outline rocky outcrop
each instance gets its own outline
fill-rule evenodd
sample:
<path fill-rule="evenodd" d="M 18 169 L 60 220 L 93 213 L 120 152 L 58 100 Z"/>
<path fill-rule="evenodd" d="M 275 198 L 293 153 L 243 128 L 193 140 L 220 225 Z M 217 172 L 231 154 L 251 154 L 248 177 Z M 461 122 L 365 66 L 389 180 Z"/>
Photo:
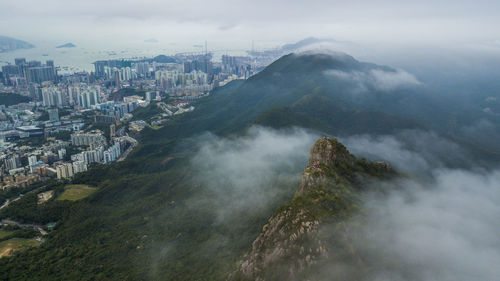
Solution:
<path fill-rule="evenodd" d="M 335 139 L 323 137 L 316 141 L 316 142 L 310 151 L 310 157 L 308 162 L 308 166 L 305 170 L 302 176 L 301 183 L 297 191 L 296 196 L 310 191 L 314 189 L 325 185 L 328 179 L 327 173 L 325 173 L 325 169 L 330 169 L 338 165 L 343 165 L 349 167 L 353 165 L 355 161 L 355 157 L 346 149 L 346 147 Z"/>
<path fill-rule="evenodd" d="M 334 166 L 339 164 L 352 165 L 354 164 L 355 158 L 352 154 L 351 155 L 345 146 L 333 138 L 323 137 L 316 141 L 315 145 L 311 148 L 310 152 L 310 156 L 308 164 L 310 167 L 318 163 L 329 166 Z"/>
<path fill-rule="evenodd" d="M 315 169 L 319 169 L 317 170 L 313 170 L 312 172 L 310 168 L 308 168 L 302 175 L 301 182 L 297 191 L 295 195 L 297 196 L 301 194 L 309 192 L 316 188 L 325 184 L 326 184 L 327 180 L 327 178 L 325 174 L 318 170 L 322 168 L 312 168 Z"/>
<path fill-rule="evenodd" d="M 263 228 L 261 233 L 253 243 L 252 248 L 237 265 L 237 270 L 229 276 L 228 280 L 302 280 L 318 266 L 328 260 L 330 262 L 340 256 L 342 260 L 351 258 L 356 261 L 360 259 L 348 238 L 348 230 L 343 222 L 356 208 L 357 203 L 353 195 L 357 189 L 355 180 L 361 177 L 383 174 L 393 170 L 386 162 L 370 163 L 365 160 L 358 161 L 337 139 L 323 137 L 317 141 L 311 149 L 308 165 L 304 172 L 298 189 L 292 201 L 274 214 Z M 324 225 L 327 220 L 329 226 L 328 235 L 325 236 Z"/>
<path fill-rule="evenodd" d="M 239 265 L 238 271 L 231 276 L 230 280 L 247 279 L 264 280 L 266 275 L 273 275 L 270 269 L 283 278 L 283 280 L 294 280 L 297 273 L 314 264 L 322 257 L 327 256 L 327 251 L 318 236 L 319 221 L 309 218 L 304 210 L 294 210 L 290 207 L 271 218 L 263 228 L 261 233 L 257 239 L 252 243 L 252 249 L 244 258 Z"/>

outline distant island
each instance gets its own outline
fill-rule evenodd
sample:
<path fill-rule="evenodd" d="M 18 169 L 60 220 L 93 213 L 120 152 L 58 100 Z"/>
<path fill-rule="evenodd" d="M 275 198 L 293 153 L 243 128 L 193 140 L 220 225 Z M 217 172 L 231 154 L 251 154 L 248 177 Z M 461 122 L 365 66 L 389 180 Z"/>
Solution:
<path fill-rule="evenodd" d="M 158 40 L 154 38 L 152 38 L 144 40 L 144 42 L 149 43 L 158 43 L 159 41 Z"/>
<path fill-rule="evenodd" d="M 9 37 L 0 35 L 0 53 L 2 53 L 12 51 L 19 49 L 28 49 L 33 48 L 36 46 L 32 44 L 24 41 Z"/>
<path fill-rule="evenodd" d="M 72 48 L 77 46 L 72 43 L 65 43 L 67 44 L 60 45 L 55 48 Z"/>
<path fill-rule="evenodd" d="M 172 63 L 176 62 L 176 59 L 174 57 L 163 55 L 159 55 L 155 57 L 154 56 L 153 61 L 160 63 Z"/>

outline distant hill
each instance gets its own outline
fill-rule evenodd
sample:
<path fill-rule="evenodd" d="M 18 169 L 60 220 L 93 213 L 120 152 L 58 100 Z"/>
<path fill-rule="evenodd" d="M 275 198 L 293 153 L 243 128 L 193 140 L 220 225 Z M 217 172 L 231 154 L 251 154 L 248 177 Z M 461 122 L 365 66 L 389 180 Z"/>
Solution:
<path fill-rule="evenodd" d="M 287 44 L 283 45 L 280 49 L 286 52 L 293 52 L 299 49 L 313 44 L 324 43 L 332 42 L 336 42 L 336 40 L 332 39 L 321 39 L 313 37 L 309 37 L 295 43 Z"/>
<path fill-rule="evenodd" d="M 155 62 L 162 63 L 173 63 L 177 61 L 175 58 L 169 56 L 163 55 L 159 55 L 153 58 L 154 63 Z"/>
<path fill-rule="evenodd" d="M 62 45 L 56 46 L 56 48 L 72 48 L 77 46 L 72 43 L 67 43 Z"/>
<path fill-rule="evenodd" d="M 323 39 L 313 37 L 309 37 L 294 43 L 285 44 L 280 47 L 269 50 L 261 51 L 248 51 L 249 54 L 253 56 L 276 57 L 278 57 L 292 53 L 303 51 L 305 49 L 324 43 L 329 43 L 340 44 L 339 46 L 347 42 L 340 42 L 336 40 L 327 38 Z"/>
<path fill-rule="evenodd" d="M 13 51 L 19 49 L 28 49 L 36 47 L 32 44 L 24 41 L 9 37 L 0 35 L 0 53 L 5 52 Z"/>

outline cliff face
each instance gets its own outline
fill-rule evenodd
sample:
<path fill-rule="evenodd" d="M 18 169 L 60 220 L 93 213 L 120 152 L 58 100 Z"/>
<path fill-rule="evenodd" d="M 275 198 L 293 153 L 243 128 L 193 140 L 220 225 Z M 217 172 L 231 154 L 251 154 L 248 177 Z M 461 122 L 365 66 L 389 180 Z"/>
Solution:
<path fill-rule="evenodd" d="M 359 258 L 349 242 L 348 235 L 349 231 L 342 222 L 351 215 L 357 211 L 357 199 L 355 195 L 361 184 L 360 178 L 392 174 L 390 167 L 385 163 L 368 163 L 363 160 L 358 160 L 340 143 L 336 139 L 320 138 L 311 149 L 309 163 L 302 176 L 302 180 L 294 197 L 290 203 L 280 208 L 269 220 L 263 228 L 261 233 L 253 243 L 250 252 L 239 261 L 237 270 L 229 276 L 229 280 L 299 280 L 310 279 L 314 268 L 326 262 L 331 262 L 341 256 L 343 260 L 351 259 L 355 262 L 360 262 Z M 336 226 L 325 235 L 323 227 L 326 223 Z"/>
<path fill-rule="evenodd" d="M 310 156 L 307 167 L 303 173 L 301 183 L 297 191 L 296 196 L 318 188 L 323 185 L 325 185 L 329 177 L 327 171 L 340 165 L 347 167 L 353 166 L 355 161 L 355 157 L 349 153 L 349 151 L 339 142 L 335 139 L 330 139 L 323 137 L 316 141 L 315 145 L 310 149 Z"/>

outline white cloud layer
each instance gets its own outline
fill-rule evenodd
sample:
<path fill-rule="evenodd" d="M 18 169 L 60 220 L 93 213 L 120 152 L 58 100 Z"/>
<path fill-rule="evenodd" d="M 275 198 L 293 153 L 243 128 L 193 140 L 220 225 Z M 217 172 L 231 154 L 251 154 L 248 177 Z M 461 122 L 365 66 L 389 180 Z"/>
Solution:
<path fill-rule="evenodd" d="M 192 199 L 192 204 L 208 204 L 212 205 L 220 220 L 231 219 L 241 216 L 243 211 L 248 214 L 258 212 L 266 208 L 281 196 L 291 196 L 299 182 L 301 172 L 306 166 L 309 154 L 309 150 L 318 136 L 299 129 L 279 131 L 258 127 L 252 127 L 247 135 L 231 139 L 218 137 L 211 134 L 207 134 L 199 138 L 200 146 L 198 151 L 192 162 L 197 176 L 196 180 L 200 186 L 201 196 Z"/>
<path fill-rule="evenodd" d="M 443 281 L 496 280 L 500 274 L 500 241 L 497 236 L 500 231 L 500 207 L 497 203 L 500 199 L 500 171 L 483 173 L 460 170 L 439 169 L 432 181 L 424 183 L 412 180 L 404 180 L 387 184 L 386 187 L 395 189 L 387 197 L 376 196 L 365 199 L 366 216 L 362 235 L 354 240 L 360 254 L 372 268 L 368 280 L 439 280 Z"/>
<path fill-rule="evenodd" d="M 325 72 L 325 75 L 349 82 L 355 85 L 355 91 L 364 92 L 373 89 L 380 91 L 389 91 L 421 85 L 417 78 L 411 74 L 403 70 L 396 70 L 394 71 L 378 69 L 373 69 L 366 71 L 355 71 L 347 72 L 339 70 L 329 70 Z"/>
<path fill-rule="evenodd" d="M 364 280 L 387 281 L 405 280 L 434 281 L 496 280 L 500 274 L 500 240 L 497 235 L 500 231 L 500 170 L 494 169 L 487 171 L 476 167 L 469 170 L 446 168 L 444 155 L 454 154 L 464 161 L 468 161 L 465 153 L 460 151 L 458 146 L 433 134 L 420 131 L 405 131 L 395 136 L 353 136 L 344 140 L 347 147 L 355 154 L 367 156 L 373 159 L 387 159 L 397 168 L 413 173 L 410 177 L 379 183 L 378 190 L 390 191 L 382 194 L 376 192 L 364 194 L 364 214 L 360 220 L 356 218 L 352 219 L 351 229 L 358 228 L 358 234 L 349 237 L 364 265 L 350 264 L 339 267 L 332 264 L 324 269 L 327 274 L 346 274 L 367 270 Z M 422 173 L 433 176 L 421 178 Z M 339 273 L 339 268 L 345 271 Z"/>

